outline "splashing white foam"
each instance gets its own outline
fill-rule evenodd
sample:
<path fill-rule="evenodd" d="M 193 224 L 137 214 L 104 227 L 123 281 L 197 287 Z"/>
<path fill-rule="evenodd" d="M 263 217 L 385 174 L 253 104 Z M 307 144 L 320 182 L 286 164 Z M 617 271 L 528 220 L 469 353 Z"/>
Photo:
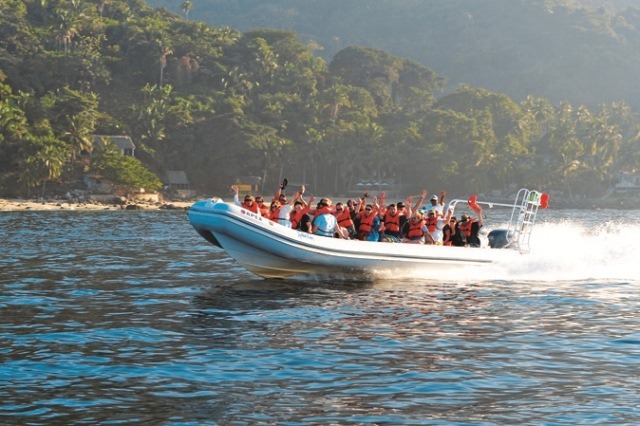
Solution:
<path fill-rule="evenodd" d="M 421 281 L 472 282 L 495 281 L 542 282 L 550 283 L 603 281 L 629 282 L 640 283 L 640 223 L 605 221 L 592 226 L 583 220 L 572 221 L 566 219 L 558 222 L 538 224 L 532 236 L 530 253 L 515 257 L 507 262 L 498 262 L 477 270 L 471 270 L 464 268 L 449 271 L 445 274 L 435 275 L 427 269 L 410 271 L 398 270 L 378 273 L 375 277 L 382 280 L 389 279 L 413 279 Z M 492 250 L 487 248 L 470 250 Z"/>
<path fill-rule="evenodd" d="M 559 223 L 548 223 L 537 226 L 531 240 L 531 252 L 514 263 L 507 265 L 501 265 L 499 274 L 505 279 L 545 281 L 616 280 L 629 281 L 640 281 L 640 269 L 637 264 L 640 260 L 640 225 L 605 222 L 595 225 L 589 225 L 582 222 L 563 221 Z M 493 279 L 501 279 L 494 275 Z"/>

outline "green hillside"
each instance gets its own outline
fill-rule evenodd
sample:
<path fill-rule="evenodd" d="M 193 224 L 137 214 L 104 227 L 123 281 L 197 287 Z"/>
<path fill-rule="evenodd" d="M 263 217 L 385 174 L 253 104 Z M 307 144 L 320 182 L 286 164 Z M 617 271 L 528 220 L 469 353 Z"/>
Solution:
<path fill-rule="evenodd" d="M 252 28 L 276 28 L 293 30 L 306 41 L 314 41 L 324 48 L 319 53 L 328 61 L 341 49 L 353 45 L 377 48 L 395 55 L 412 59 L 448 78 L 450 90 L 461 83 L 505 93 L 518 102 L 529 95 L 546 98 L 555 104 L 563 100 L 595 107 L 605 103 L 624 100 L 636 109 L 640 107 L 640 86 L 635 82 L 640 70 L 640 9 L 625 9 L 628 4 L 640 7 L 637 2 L 618 0 L 601 1 L 593 0 L 397 0 L 391 1 L 369 0 L 308 0 L 304 1 L 280 0 L 194 0 L 190 18 L 205 21 L 218 26 L 227 25 L 242 31 Z M 152 0 L 151 4 L 179 11 L 180 0 Z"/>
<path fill-rule="evenodd" d="M 255 176 L 262 184 L 259 190 L 268 197 L 284 176 L 293 184 L 306 182 L 309 194 L 353 196 L 363 181 L 393 184 L 401 197 L 426 188 L 433 193 L 444 189 L 453 194 L 498 191 L 505 195 L 522 186 L 532 186 L 571 197 L 604 195 L 622 172 L 637 173 L 640 163 L 640 128 L 637 114 L 625 102 L 611 102 L 592 108 L 566 100 L 556 102 L 534 95 L 521 99 L 467 84 L 443 91 L 450 76 L 413 60 L 381 49 L 353 46 L 342 48 L 328 62 L 294 32 L 270 29 L 239 31 L 226 27 L 215 27 L 163 9 L 153 9 L 141 0 L 90 1 L 86 0 L 6 0 L 0 3 L 0 196 L 51 195 L 82 185 L 87 173 L 113 181 L 124 191 L 157 189 L 166 171 L 185 171 L 193 187 L 202 194 L 229 196 L 229 186 L 243 176 Z M 135 158 L 124 157 L 109 146 L 94 149 L 93 135 L 129 135 L 136 145 Z"/>

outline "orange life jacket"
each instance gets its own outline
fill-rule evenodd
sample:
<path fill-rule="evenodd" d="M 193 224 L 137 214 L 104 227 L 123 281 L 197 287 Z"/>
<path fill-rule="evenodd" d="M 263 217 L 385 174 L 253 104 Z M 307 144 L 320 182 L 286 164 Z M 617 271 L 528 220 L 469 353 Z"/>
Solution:
<path fill-rule="evenodd" d="M 277 222 L 281 207 L 276 207 L 275 209 L 271 210 L 271 204 L 270 207 L 266 217 L 267 218 L 272 221 L 273 221 Z"/>
<path fill-rule="evenodd" d="M 354 226 L 354 224 L 351 218 L 350 212 L 348 209 L 344 208 L 336 217 L 339 226 L 346 228 L 348 228 L 352 226 Z"/>
<path fill-rule="evenodd" d="M 309 212 L 309 208 L 304 208 L 299 211 L 295 211 L 295 209 L 291 214 L 291 219 L 292 229 L 297 229 L 300 222 L 303 216 Z"/>
<path fill-rule="evenodd" d="M 324 206 L 319 209 L 316 209 L 314 212 L 314 217 L 316 217 L 322 214 L 327 214 L 327 213 L 331 214 L 333 213 L 331 209 L 329 207 L 325 206 Z"/>
<path fill-rule="evenodd" d="M 251 206 L 249 206 L 243 202 L 242 201 L 241 206 L 244 208 L 254 213 L 258 214 L 259 212 L 259 207 L 257 203 L 255 202 L 253 202 Z"/>
<path fill-rule="evenodd" d="M 477 221 L 474 219 L 470 219 L 461 224 L 460 222 L 459 227 L 460 231 L 463 232 L 466 237 L 467 237 L 471 236 L 472 224 Z"/>
<path fill-rule="evenodd" d="M 423 228 L 425 224 L 425 220 L 421 220 L 418 222 L 410 222 L 409 229 L 407 233 L 407 237 L 411 239 L 423 236 Z"/>
<path fill-rule="evenodd" d="M 437 228 L 438 218 L 436 217 L 433 219 L 431 219 L 427 218 L 425 222 L 427 226 L 429 232 L 431 233 L 435 232 Z"/>
<path fill-rule="evenodd" d="M 389 211 L 386 211 L 384 218 L 384 226 L 386 231 L 392 232 L 396 233 L 400 231 L 400 220 L 401 214 L 397 212 L 396 215 L 391 215 Z"/>
<path fill-rule="evenodd" d="M 259 203 L 259 207 L 260 213 L 263 217 L 269 217 L 269 206 L 268 206 L 263 203 Z"/>
<path fill-rule="evenodd" d="M 371 232 L 371 231 L 373 227 L 373 223 L 376 216 L 376 213 L 372 211 L 368 216 L 365 214 L 361 215 L 361 217 L 359 229 L 360 232 L 367 232 L 367 233 Z"/>
<path fill-rule="evenodd" d="M 276 209 L 271 212 L 271 216 L 270 219 L 277 222 L 279 220 L 280 216 L 280 212 L 283 206 L 281 205 L 279 205 Z"/>

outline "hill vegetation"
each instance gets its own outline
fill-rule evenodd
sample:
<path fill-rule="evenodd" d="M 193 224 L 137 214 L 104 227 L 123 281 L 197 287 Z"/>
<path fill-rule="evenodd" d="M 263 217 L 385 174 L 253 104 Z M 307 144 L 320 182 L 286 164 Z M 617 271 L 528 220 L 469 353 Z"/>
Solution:
<path fill-rule="evenodd" d="M 92 169 L 132 187 L 158 188 L 158 177 L 168 170 L 186 170 L 192 185 L 204 194 L 228 195 L 228 186 L 241 176 L 259 176 L 265 185 L 262 191 L 268 196 L 283 177 L 308 184 L 312 193 L 346 195 L 362 180 L 395 182 L 408 193 L 424 188 L 462 194 L 526 186 L 562 191 L 571 195 L 604 193 L 620 171 L 636 172 L 640 164 L 640 129 L 637 116 L 625 102 L 612 102 L 593 109 L 563 101 L 555 106 L 546 98 L 527 96 L 517 103 L 507 95 L 463 84 L 441 96 L 447 77 L 413 60 L 370 47 L 343 47 L 328 63 L 291 31 L 264 29 L 241 32 L 186 19 L 188 10 L 178 14 L 148 7 L 142 0 L 50 0 L 6 0 L 0 3 L 0 194 L 6 196 L 51 191 L 55 182 L 79 182 L 83 173 Z M 137 143 L 137 161 L 123 160 L 108 148 L 92 154 L 92 135 L 127 134 Z"/>
<path fill-rule="evenodd" d="M 318 52 L 329 62 L 339 50 L 355 45 L 380 49 L 393 55 L 412 59 L 448 78 L 447 92 L 462 83 L 506 94 L 518 102 L 530 95 L 547 99 L 554 104 L 564 101 L 596 108 L 605 103 L 625 101 L 634 109 L 640 109 L 640 85 L 635 83 L 640 71 L 640 2 L 620 0 L 397 0 L 391 1 L 369 0 L 308 0 L 304 1 L 278 0 L 194 0 L 190 18 L 216 25 L 227 25 L 242 31 L 262 27 L 293 30 L 307 43 L 313 43 L 322 49 Z M 179 11 L 180 0 L 151 0 L 151 4 Z"/>

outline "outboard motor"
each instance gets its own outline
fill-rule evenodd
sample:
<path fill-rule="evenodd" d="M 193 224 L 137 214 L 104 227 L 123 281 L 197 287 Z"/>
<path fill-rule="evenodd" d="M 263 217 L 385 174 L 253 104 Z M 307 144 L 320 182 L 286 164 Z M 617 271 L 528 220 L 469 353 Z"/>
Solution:
<path fill-rule="evenodd" d="M 508 237 L 508 231 L 505 229 L 496 229 L 489 232 L 488 237 L 488 243 L 491 248 L 508 248 L 510 241 Z"/>

